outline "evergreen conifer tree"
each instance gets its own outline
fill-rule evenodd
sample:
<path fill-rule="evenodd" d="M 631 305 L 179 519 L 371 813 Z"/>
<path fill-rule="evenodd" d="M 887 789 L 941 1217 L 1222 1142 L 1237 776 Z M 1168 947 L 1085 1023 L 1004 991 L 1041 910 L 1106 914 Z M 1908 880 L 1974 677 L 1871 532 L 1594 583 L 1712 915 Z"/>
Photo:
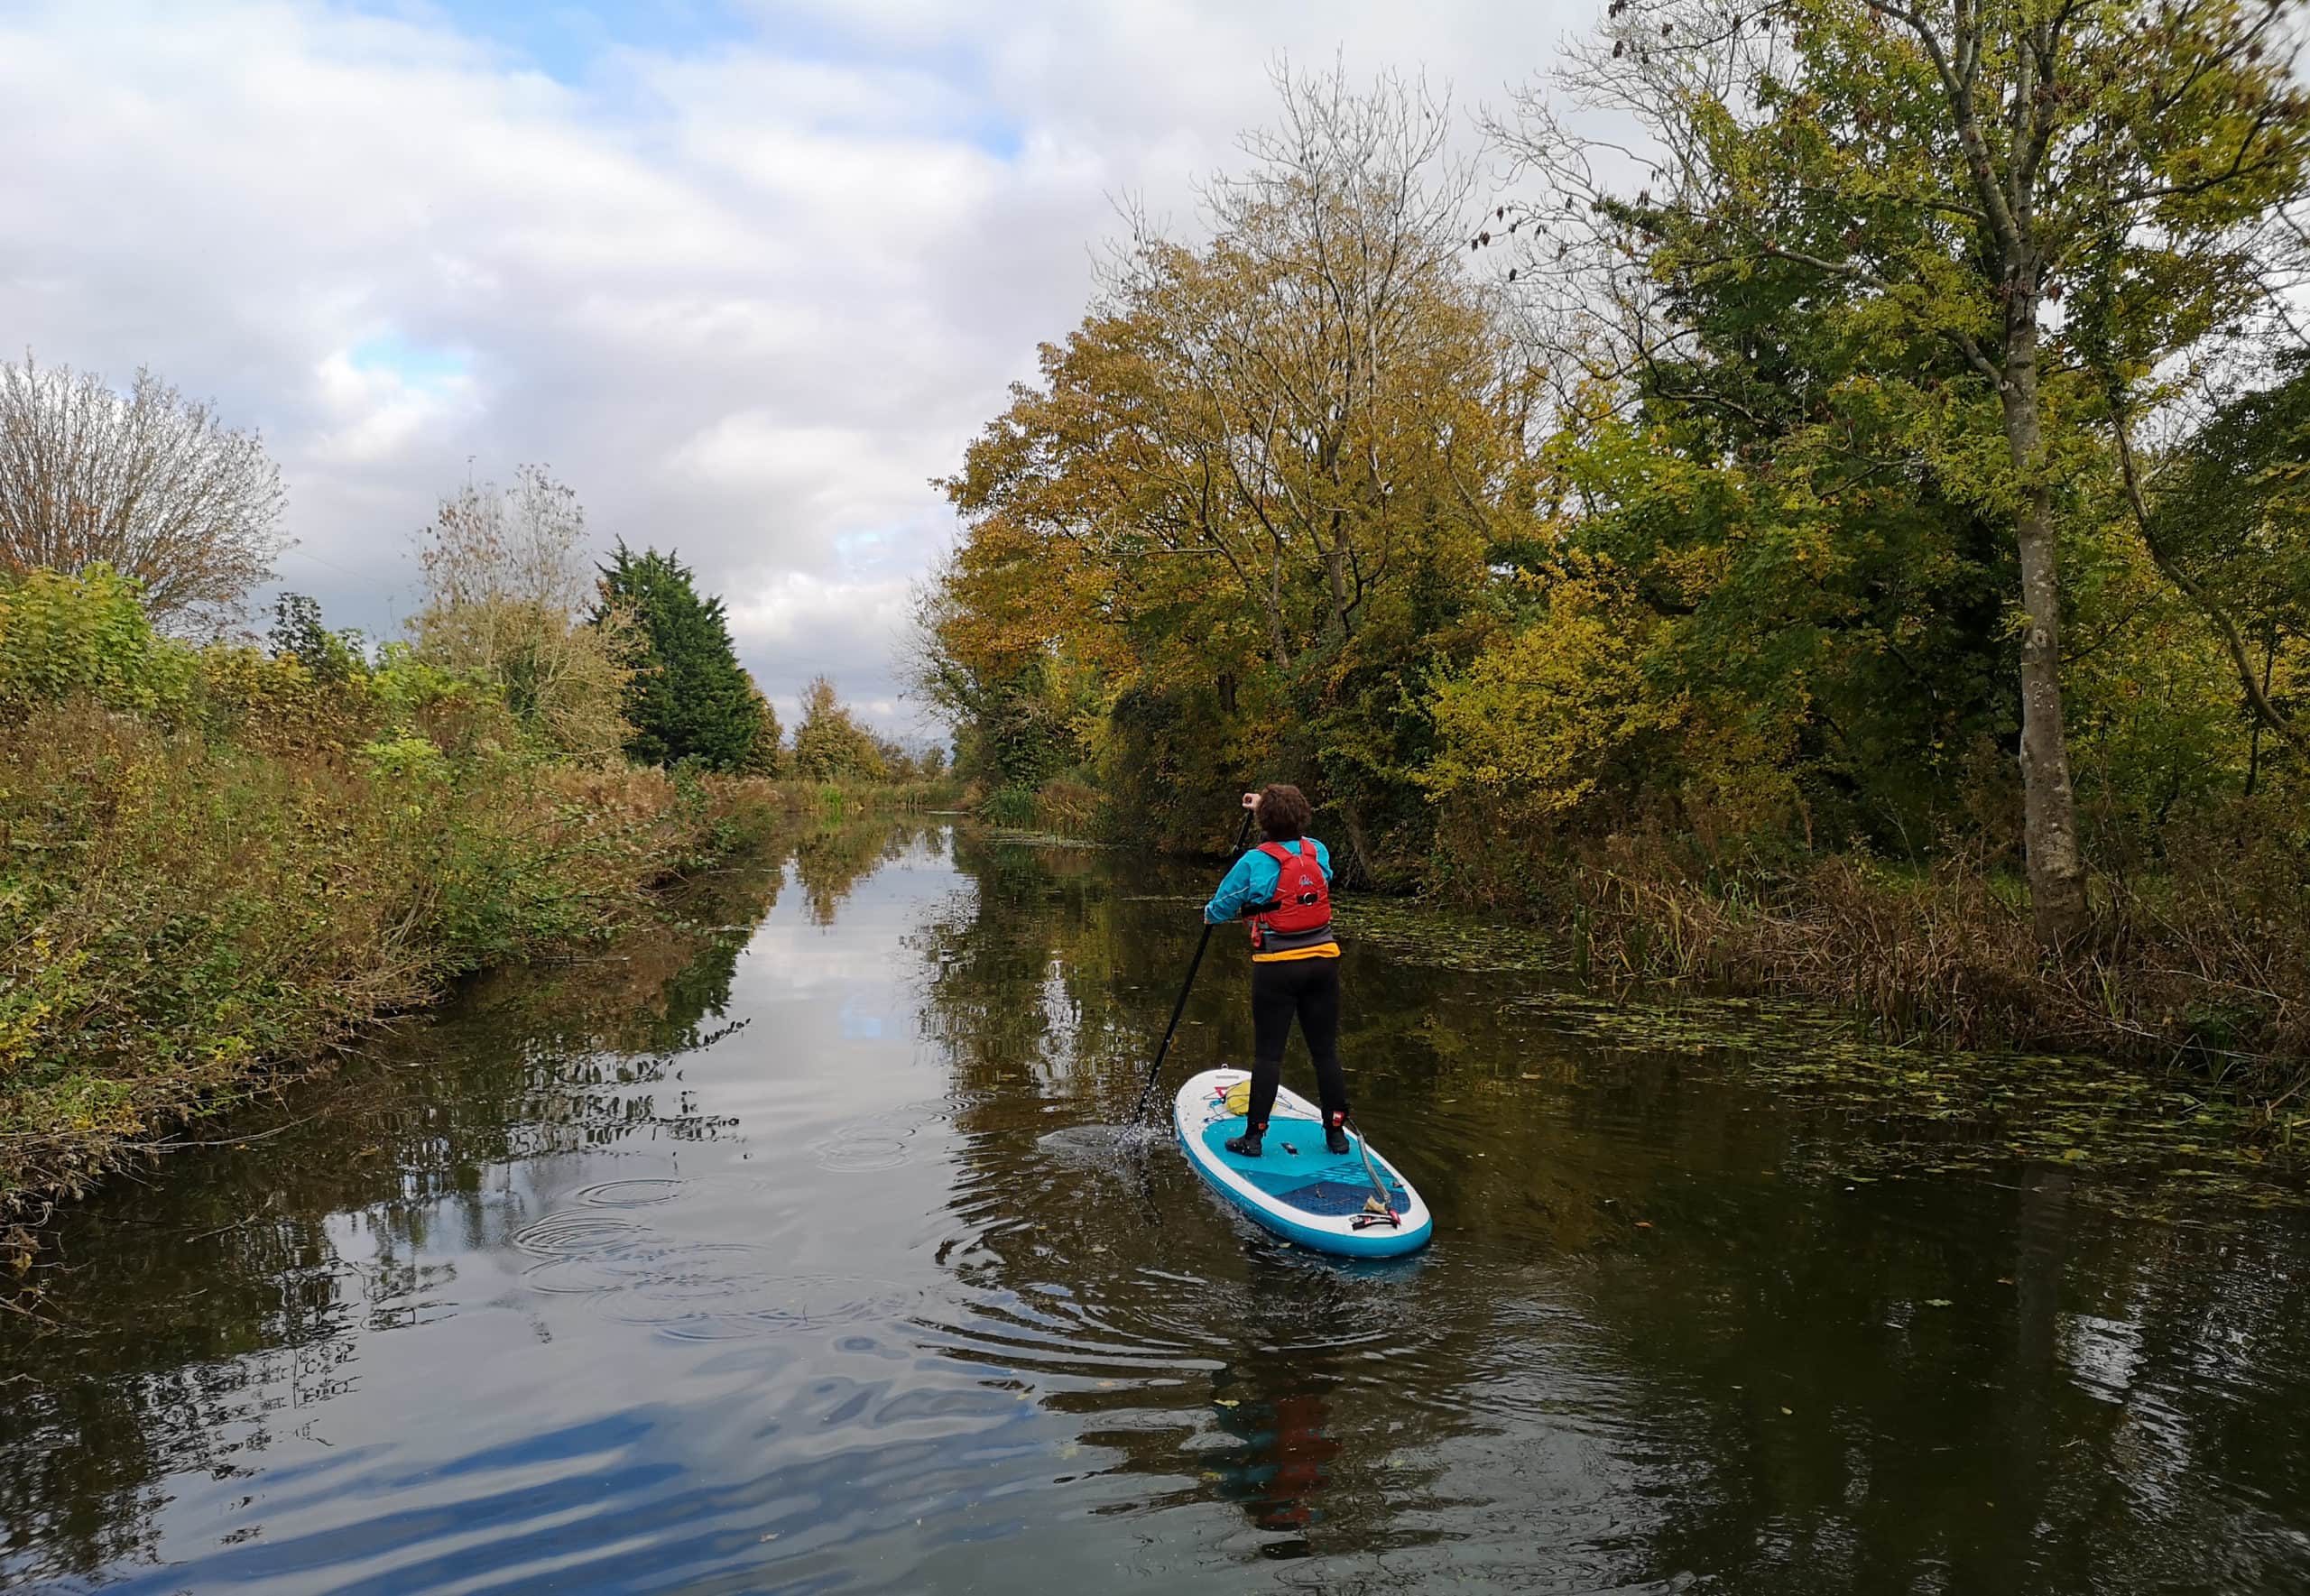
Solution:
<path fill-rule="evenodd" d="M 670 766 L 694 758 L 715 770 L 741 770 L 755 758 L 764 706 L 735 657 L 721 599 L 698 593 L 692 572 L 674 557 L 651 549 L 636 555 L 621 540 L 603 574 L 601 595 L 594 614 L 596 622 L 621 611 L 631 618 L 635 640 L 624 716 L 634 730 L 626 752 L 637 763 Z"/>

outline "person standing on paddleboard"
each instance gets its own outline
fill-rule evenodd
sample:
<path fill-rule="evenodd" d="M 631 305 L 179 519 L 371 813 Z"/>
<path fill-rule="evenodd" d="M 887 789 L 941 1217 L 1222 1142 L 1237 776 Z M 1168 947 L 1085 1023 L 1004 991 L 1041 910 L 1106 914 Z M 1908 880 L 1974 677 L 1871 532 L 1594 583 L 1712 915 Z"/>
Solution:
<path fill-rule="evenodd" d="M 1215 925 L 1246 917 L 1251 921 L 1254 1056 L 1245 1133 L 1224 1143 L 1229 1153 L 1257 1158 L 1280 1084 L 1282 1057 L 1295 1016 L 1315 1063 L 1328 1151 L 1343 1155 L 1352 1149 L 1344 1128 L 1348 1108 L 1344 1078 L 1336 1050 L 1340 1011 L 1339 948 L 1331 932 L 1330 861 L 1324 844 L 1304 834 L 1313 810 L 1296 786 L 1279 784 L 1243 796 L 1261 830 L 1264 841 L 1235 861 L 1204 911 L 1206 923 Z"/>

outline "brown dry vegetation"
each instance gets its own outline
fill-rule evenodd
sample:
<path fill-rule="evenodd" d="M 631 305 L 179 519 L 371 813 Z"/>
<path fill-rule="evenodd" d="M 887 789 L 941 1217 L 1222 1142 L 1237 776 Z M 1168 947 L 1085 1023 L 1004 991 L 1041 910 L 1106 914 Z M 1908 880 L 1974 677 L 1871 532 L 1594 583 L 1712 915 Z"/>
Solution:
<path fill-rule="evenodd" d="M 374 1019 L 428 1001 L 454 976 L 487 964 L 549 954 L 605 936 L 644 910 L 649 889 L 738 840 L 737 807 L 759 807 L 758 797 L 674 781 L 655 770 L 582 770 L 498 752 L 401 764 L 355 750 L 221 744 L 109 713 L 82 699 L 27 717 L 0 748 L 0 834 L 9 872 L 0 888 L 0 1204 L 20 1217 L 33 1200 L 76 1195 L 104 1174 L 162 1146 L 173 1130 L 341 1047 Z"/>
<path fill-rule="evenodd" d="M 1572 937 L 1575 967 L 1597 983 L 1684 983 L 1732 992 L 1802 996 L 1862 1012 L 1889 1038 L 1959 1047 L 2095 1051 L 2151 1063 L 2185 1063 L 2231 1082 L 2266 1102 L 2285 1102 L 2300 1091 L 2310 1047 L 2310 891 L 2299 862 L 2273 842 L 2268 816 L 2244 802 L 2220 823 L 2169 829 L 2158 869 L 2094 878 L 2095 939 L 2063 959 L 2045 955 L 2034 936 L 2023 882 L 1973 851 L 1957 851 L 1924 868 L 1891 865 L 1862 854 L 1793 855 L 1781 863 L 1731 858 L 1661 830 L 1633 830 L 1552 849 L 1493 847 L 1447 874 L 1447 892 L 1460 902 L 1555 924 Z"/>

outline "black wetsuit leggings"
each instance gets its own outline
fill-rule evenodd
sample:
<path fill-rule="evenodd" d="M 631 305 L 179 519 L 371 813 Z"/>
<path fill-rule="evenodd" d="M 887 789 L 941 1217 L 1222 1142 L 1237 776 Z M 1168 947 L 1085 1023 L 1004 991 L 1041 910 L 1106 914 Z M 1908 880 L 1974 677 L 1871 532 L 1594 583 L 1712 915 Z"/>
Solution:
<path fill-rule="evenodd" d="M 1315 1065 L 1321 1104 L 1326 1115 L 1346 1112 L 1348 1103 L 1344 1078 L 1336 1050 L 1341 1001 L 1338 960 L 1335 956 L 1253 963 L 1252 986 L 1255 1048 L 1247 1122 L 1253 1129 L 1266 1126 L 1279 1089 L 1282 1057 L 1296 1015 Z"/>

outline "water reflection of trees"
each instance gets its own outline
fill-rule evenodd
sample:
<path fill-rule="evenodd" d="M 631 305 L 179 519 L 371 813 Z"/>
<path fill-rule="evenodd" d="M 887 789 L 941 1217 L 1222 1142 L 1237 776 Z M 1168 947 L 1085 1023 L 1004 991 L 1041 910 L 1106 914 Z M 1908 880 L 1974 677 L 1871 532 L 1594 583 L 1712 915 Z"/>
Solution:
<path fill-rule="evenodd" d="M 1126 973 L 1147 967 L 1165 941 L 1156 915 L 1130 912 L 1113 863 L 1096 850 L 1040 850 L 963 835 L 955 844 L 955 861 L 974 889 L 930 912 L 912 943 L 922 957 L 926 985 L 919 1021 L 922 1034 L 947 1052 L 964 1096 L 976 1098 L 1031 1081 L 1047 1093 L 1095 1095 L 1108 1086 L 1120 1049 L 1138 1040 L 1147 1010 L 1160 1000 Z M 1132 958 L 1123 962 L 1127 936 Z"/>
<path fill-rule="evenodd" d="M 2310 1242 L 2297 1216 L 2209 1212 L 2181 1226 L 2132 1222 L 2074 1197 L 2070 1171 L 2023 1167 L 1993 1176 L 1844 1177 L 1841 1152 L 1876 1130 L 1870 1115 L 1770 1100 L 1704 1058 L 1564 1049 L 1536 1010 L 1437 992 L 1422 1005 L 1426 1073 L 1411 1112 L 1480 1158 L 1406 1160 L 1455 1234 L 1446 1243 L 1514 1296 L 1536 1285 L 1529 1263 L 1552 1259 L 1581 1274 L 1576 1312 L 1546 1321 L 1619 1380 L 1613 1450 L 1641 1466 L 1645 1532 L 1623 1579 L 1705 1574 L 1734 1590 L 2122 1590 L 2310 1588 L 2310 1549 L 2300 1538 L 2310 1472 Z M 1520 1367 L 1529 1348 L 1504 1341 L 1483 1355 L 1493 1370 Z M 1495 1379 L 1513 1409 L 1540 1394 Z"/>
<path fill-rule="evenodd" d="M 1646 1531 L 1626 1579 L 1703 1573 L 1739 1591 L 2310 1588 L 2310 1546 L 2301 1539 L 2310 1475 L 2310 1241 L 2298 1215 L 2205 1212 L 2177 1226 L 2126 1220 L 2079 1197 L 2072 1171 L 2041 1167 L 1885 1180 L 1840 1174 L 1853 1147 L 1879 1130 L 1866 1112 L 1774 1100 L 1705 1058 L 1565 1048 L 1539 1010 L 1474 994 L 1434 993 L 1424 1005 L 1420 1099 L 1403 1107 L 1481 1158 L 1405 1160 L 1455 1235 L 1446 1243 L 1517 1294 L 1539 1259 L 1580 1271 L 1577 1312 L 1548 1322 L 1622 1380 L 1616 1450 L 1644 1463 Z M 1518 1363 L 1524 1349 L 1504 1342 L 1485 1355 L 1495 1369 Z"/>
<path fill-rule="evenodd" d="M 611 1145 L 639 1133 L 704 1139 L 725 1128 L 678 1092 L 667 1099 L 668 1074 L 680 1056 L 724 1035 L 738 953 L 775 901 L 781 872 L 771 862 L 717 873 L 665 905 L 665 917 L 568 965 L 504 973 L 476 983 L 446 1010 L 382 1040 L 330 1074 L 201 1130 L 202 1139 L 237 1139 L 241 1149 L 173 1159 L 150 1184 L 125 1181 L 60 1222 L 0 1327 L 0 1582 L 85 1576 L 151 1554 L 165 1477 L 196 1468 L 221 1479 L 252 1471 L 284 1411 L 302 1414 L 342 1388 L 359 1334 L 410 1324 L 453 1266 L 420 1261 L 437 1225 L 476 1236 L 510 1222 L 483 1193 L 487 1171 L 518 1160 Z M 365 1245 L 356 1259 L 339 1245 L 348 1222 Z"/>
<path fill-rule="evenodd" d="M 1609 1299 L 1631 1362 L 1666 1380 L 1705 1370 L 1717 1398 L 1687 1412 L 1676 1433 L 1695 1480 L 1674 1498 L 1655 1545 L 1661 1567 L 1713 1571 L 1737 1589 L 1791 1592 L 1825 1588 L 2120 1590 L 2305 1588 L 2310 1575 L 2300 1505 L 2310 1500 L 2310 1445 L 2300 1417 L 2310 1406 L 2310 1298 L 2299 1232 L 2251 1225 L 2213 1245 L 2202 1232 L 2123 1222 L 2070 1201 L 2065 1171 L 2019 1171 L 2017 1190 L 1863 1192 L 1765 1205 L 1781 1267 L 1732 1270 L 1687 1242 Z M 1958 1204 L 1964 1223 L 1921 1223 L 1920 1204 Z M 1768 1546 L 1753 1532 L 1767 1518 L 1783 1532 Z"/>
<path fill-rule="evenodd" d="M 794 865 L 812 923 L 822 927 L 832 925 L 840 907 L 860 881 L 886 863 L 898 860 L 915 848 L 937 851 L 945 829 L 920 819 L 852 821 L 818 827 L 797 837 L 791 851 Z"/>
<path fill-rule="evenodd" d="M 610 945 L 552 967 L 505 971 L 475 980 L 447 1010 L 411 1023 L 322 1077 L 202 1130 L 203 1139 L 250 1138 L 247 1151 L 175 1159 L 149 1187 L 125 1182 L 63 1221 L 16 1302 L 33 1315 L 0 1318 L 0 1583 L 85 1575 L 150 1553 L 163 1479 L 189 1468 L 229 1479 L 267 1446 L 285 1388 L 293 1411 L 328 1398 L 362 1334 L 405 1324 L 446 1283 L 453 1265 L 422 1260 L 444 1226 L 463 1247 L 522 1222 L 484 1190 L 490 1170 L 557 1154 L 608 1148 L 636 1137 L 709 1139 L 728 1129 L 669 1080 L 679 1058 L 729 1034 L 732 983 L 743 951 L 776 901 L 789 861 L 812 920 L 827 925 L 863 877 L 937 833 L 924 825 L 873 821 L 816 828 L 772 856 L 713 872 L 661 906 L 661 915 Z M 357 1260 L 339 1243 L 357 1232 Z"/>
<path fill-rule="evenodd" d="M 2218 1214 L 2221 1229 L 2133 1224 L 2070 1199 L 2062 1171 L 1871 1183 L 1837 1176 L 1838 1148 L 1872 1133 L 1866 1115 L 1774 1101 L 1692 1056 L 1604 1051 L 1567 1041 L 1502 983 L 1349 948 L 1346 1053 L 1359 1111 L 1428 1195 L 1444 1226 L 1433 1264 L 1376 1284 L 1241 1235 L 1161 1152 L 1131 1180 L 1066 1165 L 1038 1142 L 1055 1122 L 1116 1119 L 1128 1104 L 1193 945 L 1200 876 L 1101 854 L 965 843 L 956 858 L 975 887 L 923 926 L 922 1030 L 948 1055 L 962 1138 L 949 1265 L 983 1305 L 944 1326 L 943 1350 L 1030 1386 L 1141 1489 L 1135 1506 L 1233 1500 L 1271 1554 L 1435 1551 L 1514 1578 L 1540 1567 L 1607 1585 L 1701 1575 L 1741 1591 L 2310 1588 L 2302 1508 L 2310 1491 L 2310 1250 L 2297 1220 Z M 1240 969 L 1214 955 L 1171 1076 L 1245 1054 Z M 1374 1343 L 1320 1344 L 1327 1327 L 1364 1326 Z M 1150 1391 L 1150 1361 L 1180 1382 Z"/>
<path fill-rule="evenodd" d="M 2310 1469 L 2310 1241 L 2298 1216 L 2207 1212 L 2179 1226 L 2127 1221 L 2075 1197 L 2071 1171 L 2034 1167 L 1980 1176 L 1844 1177 L 1844 1149 L 1877 1132 L 1869 1114 L 1770 1099 L 1715 1063 L 1686 1056 L 1568 1049 L 1538 1010 L 1397 968 L 1358 982 L 1368 1001 L 1418 1008 L 1393 1056 L 1423 1059 L 1416 1082 L 1391 1072 L 1376 1121 L 1417 1113 L 1446 1145 L 1484 1156 L 1404 1160 L 1454 1234 L 1446 1242 L 1509 1296 L 1546 1290 L 1548 1265 L 1579 1272 L 1576 1311 L 1543 1321 L 1621 1382 L 1614 1448 L 1644 1483 L 1642 1555 L 1619 1577 L 1652 1580 L 1700 1573 L 1739 1591 L 2091 1589 L 2310 1588 L 2310 1547 L 2301 1540 Z M 1523 1367 L 1530 1344 L 1502 1341 L 1483 1357 L 1494 1371 Z M 1493 1379 L 1512 1404 L 1538 1403 L 1540 1393 Z"/>

